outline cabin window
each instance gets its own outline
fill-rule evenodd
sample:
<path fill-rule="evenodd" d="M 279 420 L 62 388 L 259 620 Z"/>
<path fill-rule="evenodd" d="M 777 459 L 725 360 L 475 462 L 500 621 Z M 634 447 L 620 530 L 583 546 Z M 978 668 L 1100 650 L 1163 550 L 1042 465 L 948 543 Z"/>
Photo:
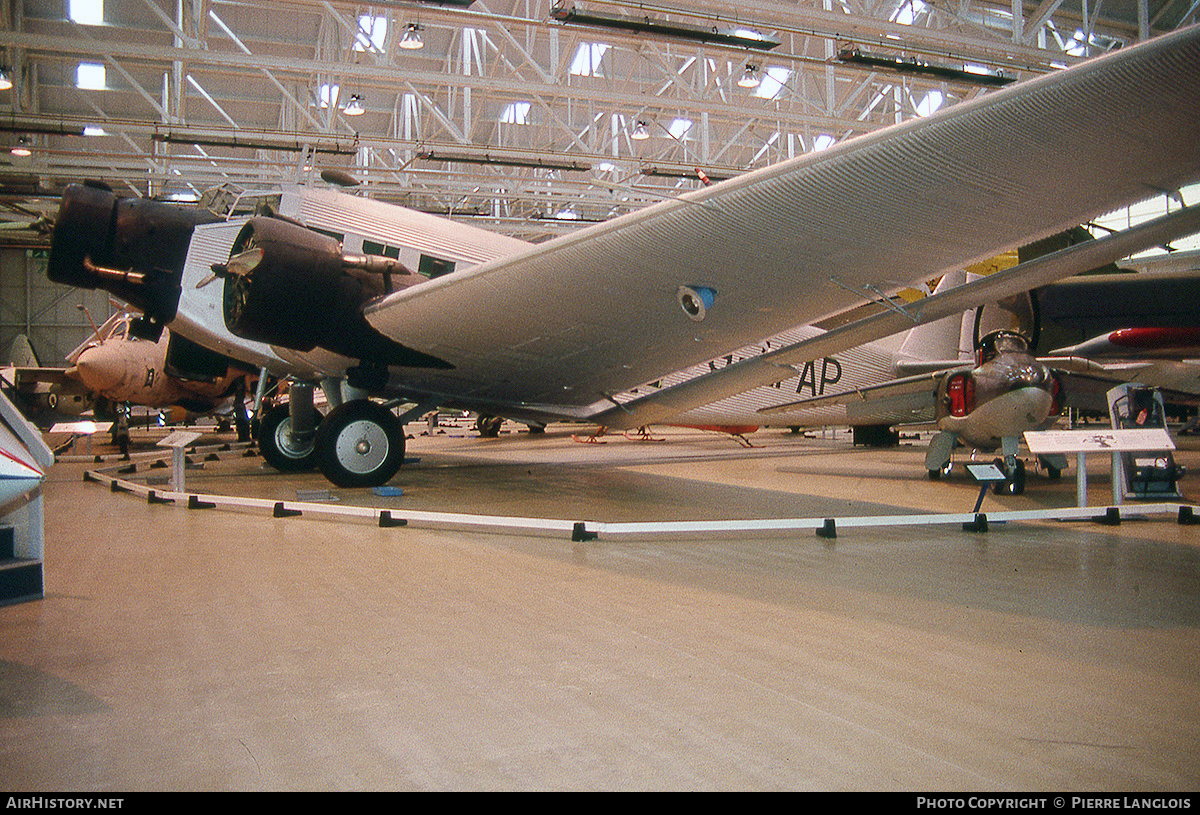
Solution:
<path fill-rule="evenodd" d="M 363 254 L 389 258 L 391 259 L 398 260 L 400 251 L 399 247 L 395 247 L 380 243 L 368 240 L 363 240 L 362 249 Z"/>
<path fill-rule="evenodd" d="M 438 258 L 428 255 L 422 254 L 420 258 L 418 269 L 418 273 L 429 278 L 436 278 L 453 272 L 455 268 L 455 262 Z"/>

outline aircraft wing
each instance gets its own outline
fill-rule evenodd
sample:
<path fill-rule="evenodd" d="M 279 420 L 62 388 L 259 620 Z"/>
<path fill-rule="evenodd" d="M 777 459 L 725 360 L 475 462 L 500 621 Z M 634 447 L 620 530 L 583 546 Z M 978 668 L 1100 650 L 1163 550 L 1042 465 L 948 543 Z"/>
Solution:
<path fill-rule="evenodd" d="M 1114 208 L 1200 179 L 1200 93 L 1200 27 L 1192 27 L 1063 71 L 993 92 L 972 101 L 723 182 L 498 259 L 393 293 L 366 309 L 368 323 L 394 342 L 450 363 L 449 370 L 403 369 L 402 387 L 439 398 L 535 410 L 629 427 L 678 413 L 681 404 L 759 385 L 782 360 L 768 358 L 747 382 L 731 372 L 680 402 L 665 388 L 635 408 L 614 406 L 613 395 L 921 280 L 937 276 L 1091 219 Z M 690 292 L 694 315 L 680 306 Z M 711 303 L 695 306 L 710 291 Z"/>
<path fill-rule="evenodd" d="M 61 384 L 72 378 L 69 373 L 70 369 L 66 368 L 46 367 L 24 367 L 12 366 L 0 368 L 5 379 L 18 390 L 33 386 L 38 383 L 53 384 Z"/>
<path fill-rule="evenodd" d="M 1069 406 L 1101 412 L 1108 410 L 1105 392 L 1120 383 L 1136 383 L 1160 389 L 1168 403 L 1193 406 L 1200 405 L 1200 363 L 1195 360 L 1142 360 L 1102 361 L 1075 356 L 1042 358 L 1041 361 L 1058 371 L 1064 384 L 1065 401 Z"/>
<path fill-rule="evenodd" d="M 936 293 L 899 308 L 894 306 L 823 333 L 808 333 L 802 339 L 738 361 L 712 372 L 622 403 L 595 418 L 599 423 L 621 428 L 651 423 L 720 399 L 795 376 L 795 369 L 791 367 L 952 315 L 979 304 L 999 300 L 1054 279 L 1086 271 L 1155 243 L 1163 234 L 1183 234 L 1200 229 L 1200 207 L 1183 210 L 1128 230 L 1045 255 L 943 292 Z"/>

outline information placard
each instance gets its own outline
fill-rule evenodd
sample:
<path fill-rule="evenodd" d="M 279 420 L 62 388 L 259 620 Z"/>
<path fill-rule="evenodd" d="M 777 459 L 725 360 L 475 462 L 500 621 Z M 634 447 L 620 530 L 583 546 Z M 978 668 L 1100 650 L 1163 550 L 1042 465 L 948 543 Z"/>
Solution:
<path fill-rule="evenodd" d="M 1031 452 L 1035 454 L 1109 452 L 1125 452 L 1174 450 L 1175 446 L 1166 430 L 1158 428 L 1116 429 L 1098 428 L 1094 429 L 1027 431 L 1024 435 Z"/>

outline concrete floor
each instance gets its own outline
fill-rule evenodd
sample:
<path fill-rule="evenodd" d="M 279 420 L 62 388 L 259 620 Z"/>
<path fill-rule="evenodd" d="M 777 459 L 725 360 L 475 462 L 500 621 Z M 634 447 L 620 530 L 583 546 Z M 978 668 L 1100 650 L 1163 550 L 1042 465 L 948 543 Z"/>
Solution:
<path fill-rule="evenodd" d="M 1200 534 L 1165 515 L 1109 526 L 1055 521 L 995 524 L 983 535 L 952 526 L 854 529 L 827 541 L 808 532 L 758 539 L 591 541 L 412 529 L 155 505 L 81 480 L 85 464 L 58 463 L 46 483 L 46 598 L 0 609 L 0 764 L 8 790 L 744 790 L 1195 790 L 1200 784 Z M 341 504 L 609 520 L 775 517 L 971 510 L 978 490 L 964 475 L 928 482 L 919 445 L 881 451 L 762 430 L 748 450 L 723 437 L 682 431 L 657 432 L 663 440 L 576 444 L 565 429 L 541 436 L 513 433 L 488 441 L 457 430 L 411 439 L 399 497 L 333 489 Z M 261 460 L 229 455 L 187 473 L 189 489 L 295 500 L 298 491 L 328 488 L 318 475 L 286 476 L 262 469 Z M 1031 478 L 1025 496 L 985 499 L 984 510 L 1074 505 L 1073 469 L 1059 483 Z M 1200 442 L 1180 439 L 1187 501 L 1200 500 Z M 1107 461 L 1091 459 L 1092 505 L 1108 502 Z"/>

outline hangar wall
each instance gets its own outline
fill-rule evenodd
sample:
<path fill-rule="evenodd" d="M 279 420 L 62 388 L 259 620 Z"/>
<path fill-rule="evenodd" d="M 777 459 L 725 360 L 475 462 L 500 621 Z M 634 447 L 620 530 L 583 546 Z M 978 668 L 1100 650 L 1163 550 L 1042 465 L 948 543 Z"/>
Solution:
<path fill-rule="evenodd" d="M 105 292 L 78 289 L 53 283 L 46 276 L 45 268 L 48 249 L 44 247 L 0 247 L 0 361 L 6 362 L 14 337 L 20 333 L 26 334 L 41 364 L 48 366 L 64 365 L 67 354 L 93 333 L 87 315 L 77 307 L 85 306 L 98 326 L 114 309 Z"/>

